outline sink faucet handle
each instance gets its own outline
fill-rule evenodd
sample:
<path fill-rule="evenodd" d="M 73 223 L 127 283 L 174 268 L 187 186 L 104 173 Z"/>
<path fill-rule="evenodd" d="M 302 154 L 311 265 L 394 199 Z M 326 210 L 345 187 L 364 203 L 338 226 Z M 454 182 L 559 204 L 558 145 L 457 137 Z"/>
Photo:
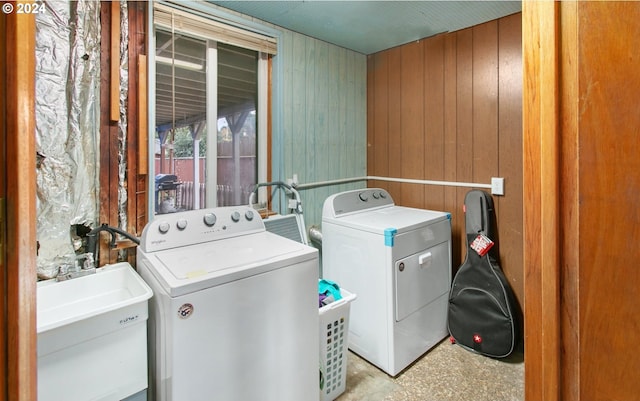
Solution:
<path fill-rule="evenodd" d="M 91 252 L 89 252 L 84 254 L 85 258 L 83 264 L 83 269 L 88 270 L 86 269 L 91 269 L 95 268 L 95 263 L 93 255 Z"/>
<path fill-rule="evenodd" d="M 69 271 L 70 265 L 68 264 L 63 264 L 59 266 L 58 270 L 58 274 L 60 275 L 64 275 L 68 273 Z"/>

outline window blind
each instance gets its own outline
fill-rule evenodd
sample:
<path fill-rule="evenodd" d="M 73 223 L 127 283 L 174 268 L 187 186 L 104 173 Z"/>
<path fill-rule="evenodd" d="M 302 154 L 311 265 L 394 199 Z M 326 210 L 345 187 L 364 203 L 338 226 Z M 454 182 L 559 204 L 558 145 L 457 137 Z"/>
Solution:
<path fill-rule="evenodd" d="M 213 40 L 252 50 L 274 55 L 276 54 L 277 47 L 277 43 L 275 38 L 244 29 L 211 19 L 209 19 L 164 5 L 160 4 L 154 4 L 154 24 L 169 31 L 179 32 L 204 39 Z"/>

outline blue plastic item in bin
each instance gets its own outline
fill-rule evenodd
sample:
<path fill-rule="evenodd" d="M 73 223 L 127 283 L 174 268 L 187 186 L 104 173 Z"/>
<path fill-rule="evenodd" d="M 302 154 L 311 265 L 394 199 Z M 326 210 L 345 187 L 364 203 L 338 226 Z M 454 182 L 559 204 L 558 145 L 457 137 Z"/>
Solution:
<path fill-rule="evenodd" d="M 334 301 L 338 301 L 342 298 L 338 284 L 332 281 L 324 279 L 320 279 L 318 285 L 318 293 L 323 294 L 329 296 L 333 296 Z"/>

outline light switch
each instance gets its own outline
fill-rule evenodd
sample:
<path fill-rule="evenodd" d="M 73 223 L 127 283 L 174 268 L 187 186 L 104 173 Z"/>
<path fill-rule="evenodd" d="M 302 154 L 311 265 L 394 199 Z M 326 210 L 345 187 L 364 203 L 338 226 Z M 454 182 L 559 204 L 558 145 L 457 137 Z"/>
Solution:
<path fill-rule="evenodd" d="M 504 195 L 504 178 L 500 177 L 492 177 L 491 182 L 491 189 L 492 195 Z"/>

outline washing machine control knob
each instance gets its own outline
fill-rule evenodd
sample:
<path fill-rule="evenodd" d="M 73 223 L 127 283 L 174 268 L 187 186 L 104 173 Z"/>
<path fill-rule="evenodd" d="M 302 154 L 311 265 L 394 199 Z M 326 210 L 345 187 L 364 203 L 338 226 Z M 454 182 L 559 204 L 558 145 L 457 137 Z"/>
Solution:
<path fill-rule="evenodd" d="M 249 210 L 245 212 L 245 216 L 246 220 L 251 221 L 253 220 L 254 216 L 254 212 L 250 210 Z"/>
<path fill-rule="evenodd" d="M 217 219 L 214 213 L 206 213 L 203 218 L 204 223 L 208 226 L 210 227 L 214 225 L 215 224 Z"/>
<path fill-rule="evenodd" d="M 387 197 L 386 193 L 382 191 L 379 194 L 382 199 L 386 199 Z"/>
<path fill-rule="evenodd" d="M 373 192 L 372 194 L 373 198 L 377 200 L 378 199 L 380 198 L 380 193 L 376 192 Z"/>
<path fill-rule="evenodd" d="M 184 230 L 187 226 L 187 220 L 185 219 L 178 219 L 176 223 L 177 228 L 180 230 Z"/>
<path fill-rule="evenodd" d="M 359 195 L 359 199 L 365 202 L 368 201 L 368 195 L 367 197 L 366 193 L 362 192 Z"/>
<path fill-rule="evenodd" d="M 238 211 L 234 211 L 231 216 L 232 221 L 234 222 L 238 222 L 240 219 L 240 213 Z"/>
<path fill-rule="evenodd" d="M 161 234 L 165 234 L 169 231 L 170 227 L 170 225 L 168 222 L 164 221 L 162 222 L 160 222 L 158 226 L 158 229 Z"/>

